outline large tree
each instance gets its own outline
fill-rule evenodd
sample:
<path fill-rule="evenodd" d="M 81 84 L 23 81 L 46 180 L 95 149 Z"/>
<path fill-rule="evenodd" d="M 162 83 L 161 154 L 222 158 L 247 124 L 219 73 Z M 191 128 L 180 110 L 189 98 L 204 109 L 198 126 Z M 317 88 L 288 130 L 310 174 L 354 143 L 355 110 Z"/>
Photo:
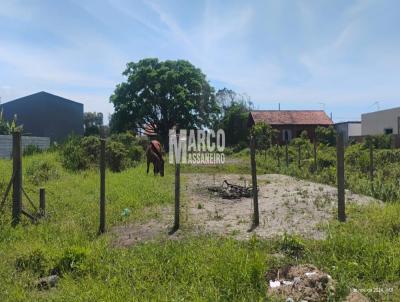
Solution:
<path fill-rule="evenodd" d="M 226 137 L 226 142 L 227 146 L 237 146 L 240 148 L 248 145 L 248 140 L 249 130 L 247 126 L 248 116 L 252 106 L 247 95 L 236 93 L 235 91 L 225 88 L 223 88 L 216 93 L 216 98 L 218 103 L 222 108 L 216 128 L 221 128 L 225 131 Z"/>
<path fill-rule="evenodd" d="M 135 130 L 149 124 L 156 129 L 164 146 L 168 141 L 168 131 L 177 124 L 182 128 L 202 128 L 211 126 L 217 117 L 219 109 L 215 100 L 214 91 L 206 79 L 205 75 L 188 61 L 183 60 L 171 61 L 160 61 L 154 57 L 135 62 L 128 63 L 123 75 L 127 78 L 125 82 L 118 85 L 110 99 L 114 106 L 115 112 L 111 119 L 112 131 Z"/>
<path fill-rule="evenodd" d="M 99 135 L 101 131 L 101 127 L 103 126 L 103 114 L 99 112 L 100 113 L 94 112 L 85 112 L 84 115 L 84 132 L 85 136 L 94 135 Z"/>

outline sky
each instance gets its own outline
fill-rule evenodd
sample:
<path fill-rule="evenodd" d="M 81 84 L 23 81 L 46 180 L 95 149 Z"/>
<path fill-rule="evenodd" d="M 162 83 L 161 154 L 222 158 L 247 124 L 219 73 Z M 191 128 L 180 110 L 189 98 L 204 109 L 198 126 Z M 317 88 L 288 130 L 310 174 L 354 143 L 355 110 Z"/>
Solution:
<path fill-rule="evenodd" d="M 195 0 L 191 1 L 115 0 L 106 1 L 66 0 L 60 1 L 32 0 L 18 1 L 0 0 L 0 95 L 1 103 L 40 91 L 46 91 L 83 103 L 86 111 L 104 112 L 106 119 L 114 110 L 108 99 L 118 83 L 124 81 L 122 74 L 127 62 L 136 62 L 143 58 L 154 57 L 164 60 L 186 59 L 201 69 L 216 90 L 225 87 L 248 95 L 257 109 L 278 109 L 279 102 L 282 109 L 324 109 L 328 114 L 332 113 L 334 121 L 359 120 L 362 113 L 400 106 L 400 1 L 301 0 L 207 1 Z"/>

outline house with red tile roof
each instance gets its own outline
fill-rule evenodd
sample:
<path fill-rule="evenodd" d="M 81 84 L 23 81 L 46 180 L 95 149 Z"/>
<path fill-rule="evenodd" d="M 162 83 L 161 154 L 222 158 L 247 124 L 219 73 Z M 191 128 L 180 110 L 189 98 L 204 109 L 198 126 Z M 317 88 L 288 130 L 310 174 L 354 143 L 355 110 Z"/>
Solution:
<path fill-rule="evenodd" d="M 257 110 L 249 112 L 248 126 L 251 127 L 258 122 L 263 122 L 270 125 L 278 131 L 277 144 L 283 144 L 287 141 L 288 142 L 292 139 L 300 136 L 303 131 L 307 132 L 308 137 L 312 140 L 315 138 L 315 130 L 318 126 L 327 127 L 333 125 L 332 119 L 328 117 L 324 111 L 320 110 Z"/>

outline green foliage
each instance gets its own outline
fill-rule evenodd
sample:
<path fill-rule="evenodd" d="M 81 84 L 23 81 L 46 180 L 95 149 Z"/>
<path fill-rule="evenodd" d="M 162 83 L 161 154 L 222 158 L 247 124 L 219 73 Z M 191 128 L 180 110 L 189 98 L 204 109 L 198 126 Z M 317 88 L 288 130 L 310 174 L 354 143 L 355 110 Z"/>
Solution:
<path fill-rule="evenodd" d="M 22 125 L 17 125 L 16 117 L 10 122 L 4 119 L 3 111 L 1 108 L 0 113 L 0 135 L 8 135 L 12 133 L 13 132 L 22 131 L 23 127 Z"/>
<path fill-rule="evenodd" d="M 76 136 L 70 136 L 64 143 L 61 150 L 62 159 L 62 163 L 65 168 L 74 171 L 83 170 L 89 168 L 90 162 L 84 150 L 81 145 L 81 139 Z"/>
<path fill-rule="evenodd" d="M 103 125 L 103 114 L 99 112 L 100 113 L 94 112 L 85 112 L 84 115 L 84 135 L 87 136 L 96 135 L 100 135 L 101 129 Z"/>
<path fill-rule="evenodd" d="M 346 224 L 338 223 L 331 224 L 327 240 L 312 242 L 309 246 L 310 250 L 307 254 L 307 261 L 326 269 L 337 282 L 337 295 L 344 297 L 351 288 L 371 288 L 382 287 L 387 288 L 394 287 L 394 293 L 389 296 L 385 293 L 374 292 L 367 294 L 372 301 L 396 301 L 400 299 L 400 294 L 395 292 L 399 289 L 397 283 L 400 266 L 399 221 L 400 209 L 399 204 L 388 204 L 384 206 L 374 205 L 361 208 L 354 208 L 350 207 L 349 211 L 352 218 Z"/>
<path fill-rule="evenodd" d="M 144 156 L 144 151 L 147 146 L 147 140 L 145 141 L 140 141 L 138 137 L 137 137 L 131 132 L 127 131 L 122 133 L 114 134 L 111 136 L 111 140 L 121 143 L 125 148 L 128 152 L 126 156 L 129 162 L 130 160 L 132 165 L 133 164 L 142 160 Z"/>
<path fill-rule="evenodd" d="M 28 156 L 36 154 L 41 153 L 44 151 L 41 149 L 36 145 L 28 145 L 24 148 L 23 152 L 23 156 Z"/>
<path fill-rule="evenodd" d="M 256 143 L 256 147 L 260 150 L 265 150 L 270 147 L 271 147 L 273 142 L 276 138 L 278 134 L 278 130 L 272 128 L 270 125 L 263 122 L 258 122 L 250 129 L 251 135 L 255 136 Z"/>
<path fill-rule="evenodd" d="M 295 258 L 298 258 L 302 256 L 305 250 L 305 245 L 303 241 L 302 241 L 300 237 L 292 235 L 285 233 L 282 237 L 282 239 L 278 242 L 279 250 L 288 256 Z"/>
<path fill-rule="evenodd" d="M 391 147 L 391 135 L 387 135 L 384 134 L 380 135 L 370 135 L 365 137 L 365 140 L 363 144 L 365 147 L 369 147 L 372 144 L 374 148 L 379 149 L 390 149 Z"/>
<path fill-rule="evenodd" d="M 72 136 L 64 144 L 61 152 L 62 156 L 62 160 L 64 167 L 72 171 L 84 170 L 93 167 L 97 167 L 99 164 L 100 148 L 100 138 L 97 136 L 88 136 L 83 138 Z M 133 134 L 127 132 L 127 133 L 114 134 L 106 141 L 106 162 L 108 167 L 114 172 L 119 172 L 131 166 L 137 165 L 139 161 L 143 159 L 144 151 L 137 139 Z"/>
<path fill-rule="evenodd" d="M 277 241 L 264 240 L 252 235 L 251 240 L 239 240 L 214 235 L 198 236 L 183 236 L 177 240 L 157 240 L 124 248 L 116 247 L 114 233 L 97 237 L 98 221 L 98 171 L 88 170 L 78 174 L 62 170 L 60 178 L 46 182 L 49 217 L 34 225 L 27 223 L 14 228 L 10 226 L 10 215 L 0 215 L 0 301 L 38 301 L 42 300 L 61 301 L 124 301 L 131 300 L 146 301 L 173 300 L 208 301 L 267 301 L 265 272 L 283 267 L 287 264 L 311 263 L 331 275 L 336 282 L 335 301 L 342 301 L 352 288 L 395 288 L 391 295 L 374 292 L 366 294 L 373 301 L 400 301 L 398 279 L 400 268 L 400 206 L 398 202 L 358 207 L 348 205 L 347 210 L 349 220 L 345 223 L 330 221 L 326 240 L 309 240 L 287 234 Z M 173 167 L 166 165 L 166 175 L 163 179 L 146 176 L 144 164 L 138 167 L 107 175 L 107 227 L 111 230 L 126 229 L 121 224 L 136 224 L 159 218 L 157 210 L 162 205 L 173 206 Z M 281 173 L 290 173 L 299 177 L 313 179 L 335 176 L 335 167 L 320 168 L 315 175 L 308 171 L 309 162 L 305 158 L 302 169 L 298 169 L 295 159 L 286 171 L 285 165 L 278 169 L 272 153 L 268 153 L 267 161 L 261 156 L 257 157 L 258 168 L 270 171 L 273 167 Z M 40 276 L 46 276 L 55 272 L 62 274 L 57 288 L 49 291 L 38 291 L 33 285 Z M 383 177 L 388 172 L 378 168 L 376 177 L 385 187 L 398 173 L 398 162 L 391 163 L 390 175 Z M 238 171 L 240 163 L 226 165 L 224 172 L 248 173 L 248 148 L 241 152 L 246 170 Z M 367 178 L 355 169 L 350 175 L 346 175 L 350 187 L 361 182 L 370 187 Z M 57 160 L 57 155 L 46 152 L 26 158 L 27 166 L 34 160 Z M 1 160 L 0 179 L 8 179 L 11 173 L 11 161 Z M 397 159 L 397 151 L 383 150 L 380 156 L 382 163 Z M 30 182 L 24 182 L 27 191 L 37 191 L 38 187 Z M 319 156 L 326 152 L 335 153 L 334 148 L 319 148 Z M 131 209 L 128 217 L 120 216 L 124 209 Z M 290 156 L 295 157 L 296 149 L 290 145 Z M 203 172 L 211 173 L 211 167 Z M 60 163 L 52 162 L 59 168 Z M 276 253 L 284 254 L 277 258 Z"/>
<path fill-rule="evenodd" d="M 112 172 L 119 172 L 123 170 L 127 164 L 126 161 L 128 154 L 128 152 L 123 144 L 119 142 L 115 141 L 109 141 L 106 146 L 106 153 L 107 163 Z"/>
<path fill-rule="evenodd" d="M 40 276 L 43 276 L 46 272 L 48 268 L 48 260 L 43 251 L 39 249 L 36 249 L 32 251 L 22 255 L 18 256 L 15 261 L 15 267 L 18 272 L 27 271 L 31 271 L 31 272 Z"/>
<path fill-rule="evenodd" d="M 80 139 L 79 143 L 84 155 L 85 155 L 87 161 L 93 165 L 99 162 L 100 150 L 100 138 L 97 136 L 87 136 Z"/>
<path fill-rule="evenodd" d="M 335 146 L 336 144 L 336 131 L 334 127 L 333 126 L 325 127 L 318 126 L 315 131 L 316 137 L 319 143 L 321 143 L 330 146 Z"/>
<path fill-rule="evenodd" d="M 39 185 L 44 183 L 50 180 L 54 180 L 60 178 L 60 173 L 56 165 L 51 161 L 47 160 L 43 160 L 39 158 L 35 158 L 27 164 L 26 173 L 28 179 L 32 184 Z"/>
<path fill-rule="evenodd" d="M 326 148 L 321 147 L 324 148 L 320 150 L 317 155 L 317 165 L 318 167 L 323 169 L 331 167 L 335 167 L 337 159 L 336 158 L 336 154 L 334 149 Z"/>
<path fill-rule="evenodd" d="M 83 247 L 72 247 L 66 249 L 61 256 L 53 270 L 52 274 L 57 273 L 58 275 L 62 275 L 68 273 L 82 274 L 88 268 L 86 263 L 89 253 L 88 249 Z"/>
<path fill-rule="evenodd" d="M 114 106 L 115 111 L 110 124 L 113 132 L 140 128 L 147 124 L 154 126 L 159 133 L 163 145 L 168 146 L 168 132 L 174 125 L 179 124 L 181 128 L 201 128 L 207 126 L 211 126 L 217 117 L 219 109 L 215 100 L 214 91 L 208 82 L 205 75 L 197 68 L 187 61 L 183 60 L 171 61 L 160 61 L 155 58 L 147 58 L 136 63 L 130 62 L 123 74 L 128 80 L 118 85 L 110 99 Z"/>

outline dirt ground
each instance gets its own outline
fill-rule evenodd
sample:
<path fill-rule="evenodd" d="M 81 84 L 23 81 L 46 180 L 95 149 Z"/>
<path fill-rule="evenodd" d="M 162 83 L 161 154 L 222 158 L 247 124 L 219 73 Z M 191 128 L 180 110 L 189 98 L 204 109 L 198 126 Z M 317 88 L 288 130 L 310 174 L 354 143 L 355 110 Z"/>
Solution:
<path fill-rule="evenodd" d="M 320 227 L 336 216 L 335 212 L 337 207 L 337 189 L 330 186 L 297 179 L 289 176 L 272 174 L 258 176 L 259 196 L 260 226 L 253 231 L 260 237 L 268 238 L 285 233 L 283 232 L 300 234 L 306 237 L 318 239 L 324 238 L 324 233 Z M 202 231 L 234 236 L 239 239 L 249 238 L 252 234 L 248 232 L 253 211 L 253 198 L 244 198 L 237 200 L 222 199 L 206 189 L 207 186 L 220 185 L 225 179 L 230 183 L 243 185 L 251 183 L 251 175 L 219 174 L 215 175 L 199 174 L 186 174 L 186 195 L 189 211 L 189 221 Z M 373 198 L 356 194 L 346 191 L 346 204 L 356 203 L 361 204 L 376 202 Z"/>
<path fill-rule="evenodd" d="M 251 175 L 223 174 L 192 174 L 181 175 L 186 179 L 181 189 L 182 194 L 181 224 L 183 229 L 171 236 L 167 234 L 172 225 L 173 217 L 173 206 L 157 210 L 159 215 L 143 223 L 139 223 L 117 227 L 112 230 L 117 234 L 115 244 L 119 246 L 128 246 L 138 242 L 160 239 L 176 239 L 188 233 L 213 233 L 233 236 L 238 239 L 247 239 L 254 233 L 263 238 L 269 238 L 285 233 L 298 234 L 309 238 L 322 239 L 325 235 L 321 227 L 336 217 L 337 201 L 337 191 L 335 187 L 297 179 L 283 175 L 271 174 L 258 176 L 260 224 L 253 232 L 248 232 L 251 222 L 253 210 L 253 198 L 244 198 L 233 200 L 223 199 L 206 188 L 210 186 L 220 185 L 225 179 L 230 183 L 248 186 L 251 182 Z M 378 201 L 370 197 L 359 195 L 346 191 L 346 204 L 364 204 Z"/>

